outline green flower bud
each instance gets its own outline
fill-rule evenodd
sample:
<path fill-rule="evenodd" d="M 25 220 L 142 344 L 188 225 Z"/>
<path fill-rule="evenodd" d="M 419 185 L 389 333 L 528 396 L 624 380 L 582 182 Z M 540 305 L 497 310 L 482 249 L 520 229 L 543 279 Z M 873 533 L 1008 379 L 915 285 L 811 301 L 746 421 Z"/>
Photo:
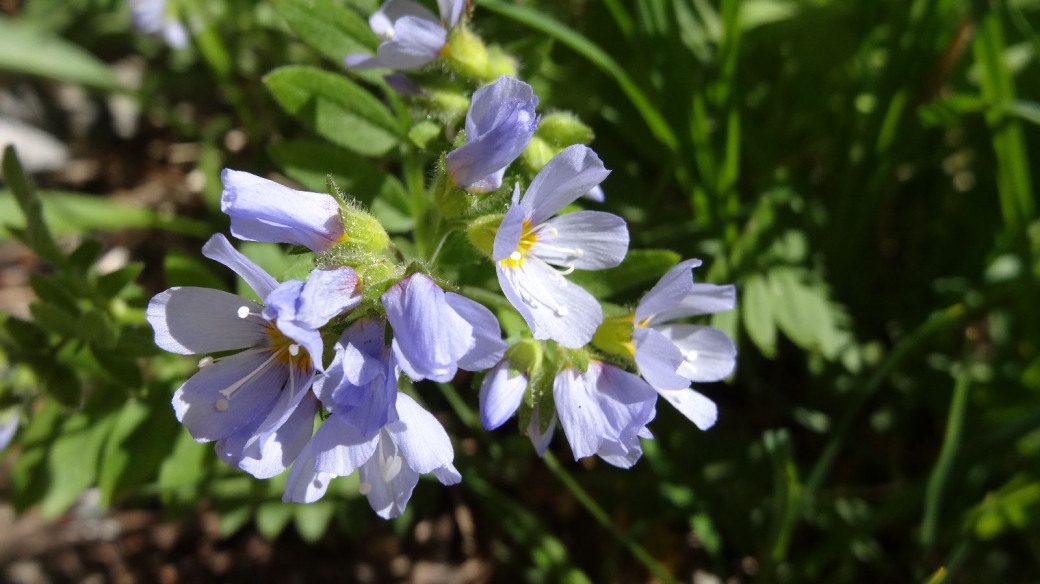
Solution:
<path fill-rule="evenodd" d="M 442 159 L 441 170 L 434 183 L 432 188 L 434 204 L 444 218 L 449 219 L 465 215 L 471 213 L 477 202 L 477 198 L 463 190 L 454 186 L 443 170 L 443 161 Z"/>
<path fill-rule="evenodd" d="M 544 115 L 541 119 L 535 135 L 541 138 L 553 146 L 560 149 L 575 144 L 588 144 L 594 139 L 594 134 L 591 128 L 580 121 L 576 115 L 568 112 L 555 112 Z"/>
<path fill-rule="evenodd" d="M 613 355 L 629 358 L 634 357 L 634 348 L 632 337 L 634 327 L 632 314 L 618 317 L 606 318 L 598 328 L 592 339 L 592 345 L 603 352 Z"/>
<path fill-rule="evenodd" d="M 510 55 L 504 52 L 502 48 L 496 45 L 492 45 L 488 50 L 488 55 L 490 74 L 491 79 L 496 79 L 502 75 L 508 75 L 514 77 L 518 77 L 518 63 L 516 59 Z"/>
<path fill-rule="evenodd" d="M 428 100 L 429 109 L 440 119 L 448 125 L 464 118 L 469 108 L 470 102 L 469 98 L 456 87 L 444 85 L 431 85 L 423 87 Z"/>
<path fill-rule="evenodd" d="M 502 214 L 493 214 L 476 218 L 472 221 L 467 229 L 467 233 L 470 243 L 486 256 L 490 258 L 492 254 L 495 237 L 504 215 Z"/>
<path fill-rule="evenodd" d="M 559 152 L 550 146 L 544 139 L 539 137 L 536 132 L 521 155 L 521 159 L 524 164 L 531 173 L 536 173 L 543 168 L 549 160 Z"/>
<path fill-rule="evenodd" d="M 447 66 L 453 71 L 461 75 L 479 80 L 492 80 L 490 68 L 488 52 L 481 39 L 464 25 L 455 26 L 449 37 L 448 42 L 442 51 Z"/>

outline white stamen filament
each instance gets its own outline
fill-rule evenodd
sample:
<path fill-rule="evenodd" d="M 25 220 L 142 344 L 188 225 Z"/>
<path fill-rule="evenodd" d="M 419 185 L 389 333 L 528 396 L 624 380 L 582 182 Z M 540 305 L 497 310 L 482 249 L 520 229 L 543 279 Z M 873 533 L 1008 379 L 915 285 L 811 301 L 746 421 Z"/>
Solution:
<path fill-rule="evenodd" d="M 403 460 L 398 453 L 397 446 L 384 430 L 379 439 L 378 454 L 379 474 L 384 482 L 388 482 L 394 479 L 401 471 Z M 384 457 L 384 442 L 387 440 L 394 444 L 394 453 L 388 457 Z"/>
<path fill-rule="evenodd" d="M 217 399 L 214 405 L 215 409 L 222 412 L 227 410 L 232 394 L 257 375 L 264 370 L 286 349 L 282 348 L 272 353 L 271 356 L 251 372 L 228 387 L 218 392 L 225 397 Z M 290 379 L 291 377 L 291 368 L 290 370 Z"/>

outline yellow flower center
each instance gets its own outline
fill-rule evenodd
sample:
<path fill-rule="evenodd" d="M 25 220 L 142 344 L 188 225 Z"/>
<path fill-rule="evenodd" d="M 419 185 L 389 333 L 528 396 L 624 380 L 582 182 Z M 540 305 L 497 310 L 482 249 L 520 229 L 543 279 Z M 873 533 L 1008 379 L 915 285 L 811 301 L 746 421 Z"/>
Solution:
<path fill-rule="evenodd" d="M 537 236 L 531 226 L 530 221 L 524 220 L 522 226 L 522 231 L 520 239 L 515 250 L 511 253 L 509 257 L 504 259 L 499 262 L 503 267 L 520 267 L 523 263 L 525 257 L 533 246 L 537 241 Z"/>
<path fill-rule="evenodd" d="M 306 349 L 279 331 L 272 322 L 265 327 L 265 331 L 269 338 L 271 350 L 274 355 L 277 362 L 284 365 L 288 365 L 300 371 L 304 372 L 309 371 L 311 364 L 310 357 Z"/>

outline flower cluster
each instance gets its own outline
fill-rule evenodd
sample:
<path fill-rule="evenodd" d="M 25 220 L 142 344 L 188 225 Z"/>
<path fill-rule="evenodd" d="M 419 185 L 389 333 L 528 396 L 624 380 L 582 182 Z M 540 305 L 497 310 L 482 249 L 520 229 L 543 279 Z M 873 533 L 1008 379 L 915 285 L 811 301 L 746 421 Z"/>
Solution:
<path fill-rule="evenodd" d="M 401 515 L 421 475 L 430 473 L 445 486 L 461 481 L 448 432 L 422 405 L 414 381 L 452 382 L 460 369 L 480 373 L 479 406 L 483 427 L 493 431 L 515 415 L 540 456 L 549 445 L 559 424 L 576 459 L 595 456 L 624 469 L 638 462 L 660 395 L 702 430 L 715 424 L 716 404 L 691 388 L 691 383 L 719 381 L 733 372 L 737 350 L 725 332 L 680 320 L 734 308 L 734 287 L 694 283 L 695 259 L 675 264 L 631 311 L 612 306 L 607 319 L 599 300 L 567 276 L 576 271 L 608 270 L 623 264 L 629 247 L 628 224 L 616 214 L 574 208 L 579 199 L 603 200 L 601 184 L 611 173 L 588 145 L 537 138 L 538 155 L 529 155 L 541 123 L 576 124 L 570 117 L 536 114 L 539 102 L 531 86 L 507 74 L 472 92 L 464 126 L 451 150 L 440 156 L 429 191 L 433 221 L 445 238 L 461 226 L 495 271 L 500 292 L 528 326 L 504 339 L 498 315 L 465 294 L 438 273 L 440 244 L 428 256 L 406 259 L 374 217 L 344 197 L 330 180 L 329 193 L 303 192 L 245 172 L 224 170 L 221 210 L 229 216 L 231 234 L 240 240 L 289 244 L 310 250 L 315 266 L 304 280 L 277 280 L 232 247 L 224 235 L 214 235 L 201 251 L 239 275 L 261 302 L 210 289 L 176 286 L 153 297 L 146 312 L 158 346 L 173 353 L 200 356 L 199 371 L 177 390 L 172 401 L 177 418 L 198 442 L 213 442 L 220 459 L 261 479 L 288 472 L 284 501 L 313 502 L 324 495 L 332 478 L 359 473 L 360 491 L 383 518 Z M 440 19 L 412 0 L 390 0 L 370 18 L 371 27 L 383 40 L 375 56 L 346 55 L 349 68 L 421 69 L 444 54 L 449 33 L 462 19 L 462 1 L 439 1 Z M 544 157 L 527 176 L 513 168 L 523 154 L 527 166 Z"/>

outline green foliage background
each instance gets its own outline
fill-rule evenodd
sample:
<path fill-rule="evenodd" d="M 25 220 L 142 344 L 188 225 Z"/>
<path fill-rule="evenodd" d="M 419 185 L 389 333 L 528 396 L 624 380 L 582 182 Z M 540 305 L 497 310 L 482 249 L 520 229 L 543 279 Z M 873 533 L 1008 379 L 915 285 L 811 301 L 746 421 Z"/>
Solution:
<path fill-rule="evenodd" d="M 163 505 L 172 515 L 211 500 L 228 535 L 250 524 L 272 539 L 293 525 L 301 537 L 316 542 L 329 526 L 358 537 L 373 525 L 405 538 L 416 520 L 445 510 L 460 496 L 508 543 L 494 556 L 516 579 L 534 582 L 689 578 L 694 570 L 762 582 L 1023 582 L 1040 580 L 1040 232 L 1032 176 L 1040 146 L 1039 1 L 925 0 L 482 0 L 475 5 L 474 30 L 519 59 L 521 77 L 533 85 L 545 111 L 572 111 L 596 131 L 593 146 L 613 173 L 604 186 L 608 209 L 628 219 L 635 247 L 674 251 L 634 257 L 635 269 L 582 282 L 604 300 L 629 304 L 678 256 L 704 259 L 703 279 L 738 285 L 739 309 L 713 319 L 740 343 L 738 370 L 729 382 L 699 388 L 721 404 L 719 425 L 702 434 L 670 408 L 660 407 L 644 459 L 631 471 L 574 463 L 559 441 L 543 462 L 513 430 L 480 431 L 470 384 L 420 388 L 458 440 L 459 494 L 421 484 L 405 518 L 385 524 L 370 514 L 352 479 L 339 479 L 324 501 L 308 507 L 281 504 L 279 480 L 260 482 L 218 464 L 209 446 L 195 444 L 174 420 L 168 398 L 195 364 L 153 350 L 141 308 L 164 285 L 234 286 L 198 257 L 200 238 L 227 226 L 219 212 L 219 168 L 281 173 L 310 189 L 323 190 L 326 174 L 373 210 L 392 234 L 421 229 L 422 178 L 432 160 L 397 156 L 404 149 L 442 149 L 444 112 L 416 118 L 372 75 L 343 72 L 341 55 L 376 45 L 363 19 L 377 4 L 366 0 L 183 1 L 178 5 L 196 32 L 193 47 L 178 53 L 130 32 L 124 3 L 111 0 L 31 0 L 12 18 L 0 19 L 0 83 L 81 83 L 98 99 L 125 91 L 105 64 L 138 52 L 148 60 L 147 76 L 133 96 L 168 137 L 201 144 L 198 168 L 206 178 L 199 205 L 176 217 L 132 207 L 92 194 L 31 190 L 10 154 L 5 157 L 0 218 L 53 269 L 33 275 L 32 322 L 3 315 L 0 406 L 16 406 L 22 417 L 7 494 L 16 507 L 58 516 L 89 486 L 99 487 L 104 505 Z M 151 229 L 165 257 L 102 276 L 93 267 L 106 231 Z M 292 273 L 294 260 L 268 244 L 243 244 L 242 251 L 275 273 Z M 67 254 L 52 236 L 101 233 Z M 230 152 L 222 140 L 233 127 L 246 132 L 248 148 Z M 487 282 L 463 260 L 453 267 L 464 286 Z M 456 258 L 472 253 L 462 239 L 447 244 Z M 190 120 L 177 105 L 187 102 L 200 113 Z"/>

